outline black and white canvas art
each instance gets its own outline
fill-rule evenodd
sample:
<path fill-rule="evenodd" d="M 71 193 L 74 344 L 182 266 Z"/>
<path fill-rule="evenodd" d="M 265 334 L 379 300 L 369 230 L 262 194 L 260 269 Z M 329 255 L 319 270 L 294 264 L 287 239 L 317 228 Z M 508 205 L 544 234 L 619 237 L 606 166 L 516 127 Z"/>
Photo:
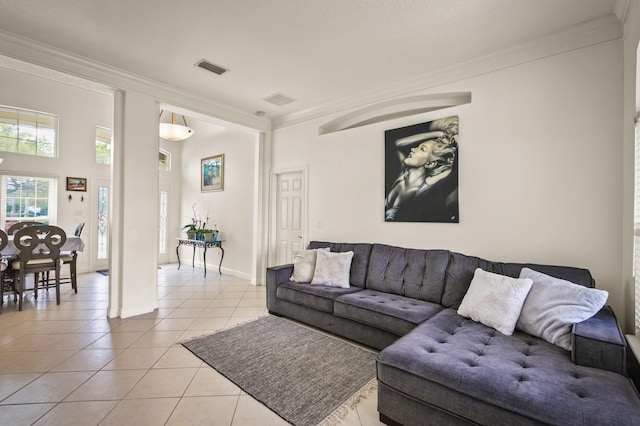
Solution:
<path fill-rule="evenodd" d="M 459 223 L 458 178 L 458 115 L 410 126 L 385 131 L 385 222 L 432 222 Z"/>

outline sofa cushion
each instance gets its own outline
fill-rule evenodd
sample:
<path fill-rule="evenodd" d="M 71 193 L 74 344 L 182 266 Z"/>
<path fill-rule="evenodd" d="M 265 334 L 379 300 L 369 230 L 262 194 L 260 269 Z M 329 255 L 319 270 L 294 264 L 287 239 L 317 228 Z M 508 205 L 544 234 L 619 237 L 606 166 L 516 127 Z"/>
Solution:
<path fill-rule="evenodd" d="M 640 401 L 628 379 L 619 374 L 573 364 L 568 352 L 538 338 L 519 332 L 507 337 L 493 329 L 459 316 L 451 309 L 445 309 L 381 352 L 378 357 L 378 378 L 384 384 L 424 403 L 437 405 L 444 410 L 482 424 L 494 424 L 501 420 L 496 416 L 505 409 L 542 423 L 570 425 L 605 424 L 637 424 L 640 417 Z M 483 409 L 459 402 L 465 398 L 484 403 Z"/>
<path fill-rule="evenodd" d="M 480 268 L 486 271 L 517 278 L 522 268 L 527 267 L 548 275 L 588 287 L 595 287 L 595 283 L 588 269 L 560 266 L 514 263 L 493 262 L 476 257 L 450 252 L 449 265 L 446 271 L 444 290 L 441 303 L 446 307 L 457 309 L 466 293 L 476 268 Z"/>
<path fill-rule="evenodd" d="M 342 295 L 362 291 L 362 289 L 357 287 L 344 288 L 323 286 L 292 282 L 281 283 L 277 288 L 276 293 L 277 298 L 333 314 L 333 305 L 336 298 Z"/>
<path fill-rule="evenodd" d="M 331 252 L 342 252 L 353 251 L 354 255 L 352 261 L 350 275 L 350 285 L 362 288 L 365 287 L 367 271 L 371 252 L 371 244 L 363 243 L 354 244 L 344 243 L 336 243 L 313 241 L 309 243 L 308 249 L 313 249 L 329 247 Z"/>
<path fill-rule="evenodd" d="M 444 309 L 441 305 L 368 289 L 359 292 L 340 296 L 334 302 L 334 315 L 346 318 L 397 334 L 401 336 L 412 330 L 417 325 Z"/>
<path fill-rule="evenodd" d="M 366 287 L 373 290 L 400 295 L 435 303 L 440 303 L 444 286 L 445 273 L 449 260 L 449 252 L 444 250 L 425 250 L 409 249 L 379 244 L 374 244 L 372 248 Z"/>

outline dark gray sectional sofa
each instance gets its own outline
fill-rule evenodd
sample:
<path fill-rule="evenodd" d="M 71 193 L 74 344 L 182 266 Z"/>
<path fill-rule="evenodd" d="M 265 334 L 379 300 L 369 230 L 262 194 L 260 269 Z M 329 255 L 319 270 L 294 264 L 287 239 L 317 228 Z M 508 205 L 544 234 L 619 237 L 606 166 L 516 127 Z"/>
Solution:
<path fill-rule="evenodd" d="M 421 425 L 451 425 L 455 424 L 510 425 L 548 424 L 561 425 L 640 425 L 640 400 L 634 387 L 625 375 L 626 343 L 612 310 L 607 306 L 589 320 L 573 325 L 571 352 L 519 331 L 509 336 L 457 314 L 457 310 L 471 282 L 475 268 L 516 278 L 524 266 L 589 288 L 595 285 L 589 270 L 570 267 L 494 262 L 445 250 L 419 250 L 376 244 L 348 244 L 311 241 L 309 249 L 329 247 L 332 252 L 353 251 L 349 288 L 326 287 L 290 281 L 293 264 L 267 268 L 267 306 L 270 313 L 294 319 L 380 350 L 377 360 L 378 390 L 378 409 L 382 421 L 388 424 Z"/>

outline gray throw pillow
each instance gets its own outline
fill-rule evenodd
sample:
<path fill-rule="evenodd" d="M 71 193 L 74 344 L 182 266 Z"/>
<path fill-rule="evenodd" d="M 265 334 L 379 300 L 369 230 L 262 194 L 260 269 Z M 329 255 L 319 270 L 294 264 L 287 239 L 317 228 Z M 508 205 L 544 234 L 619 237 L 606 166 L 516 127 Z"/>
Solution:
<path fill-rule="evenodd" d="M 320 285 L 333 287 L 350 288 L 350 272 L 352 260 L 355 252 L 351 251 L 336 253 L 319 251 L 317 255 L 317 260 L 313 278 L 311 282 L 312 285 Z"/>
<path fill-rule="evenodd" d="M 530 279 L 520 279 L 492 273 L 477 267 L 474 272 L 474 276 L 457 312 L 460 315 L 493 328 L 506 335 L 512 335 L 526 297 L 532 284 Z"/>
<path fill-rule="evenodd" d="M 538 272 L 528 268 L 522 268 L 519 278 L 527 278 L 532 280 L 533 284 L 523 306 L 516 328 L 529 334 L 543 339 L 566 350 L 571 351 L 571 329 L 573 324 L 587 320 L 597 313 L 604 305 L 608 297 L 607 291 L 582 286 Z"/>
<path fill-rule="evenodd" d="M 309 283 L 313 280 L 317 257 L 318 250 L 327 252 L 331 249 L 327 248 L 319 248 L 321 249 L 301 250 L 293 250 L 293 256 L 294 266 L 290 281 L 305 283 Z"/>

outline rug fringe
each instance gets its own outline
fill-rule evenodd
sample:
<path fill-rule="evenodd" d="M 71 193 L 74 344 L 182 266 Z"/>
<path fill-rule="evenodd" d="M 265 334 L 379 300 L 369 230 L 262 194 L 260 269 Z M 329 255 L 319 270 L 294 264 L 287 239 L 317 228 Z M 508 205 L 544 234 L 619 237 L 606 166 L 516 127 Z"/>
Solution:
<path fill-rule="evenodd" d="M 366 384 L 357 392 L 347 400 L 338 408 L 317 425 L 320 426 L 334 426 L 339 424 L 356 406 L 360 401 L 370 395 L 373 391 L 377 390 L 377 378 L 374 378 Z"/>

